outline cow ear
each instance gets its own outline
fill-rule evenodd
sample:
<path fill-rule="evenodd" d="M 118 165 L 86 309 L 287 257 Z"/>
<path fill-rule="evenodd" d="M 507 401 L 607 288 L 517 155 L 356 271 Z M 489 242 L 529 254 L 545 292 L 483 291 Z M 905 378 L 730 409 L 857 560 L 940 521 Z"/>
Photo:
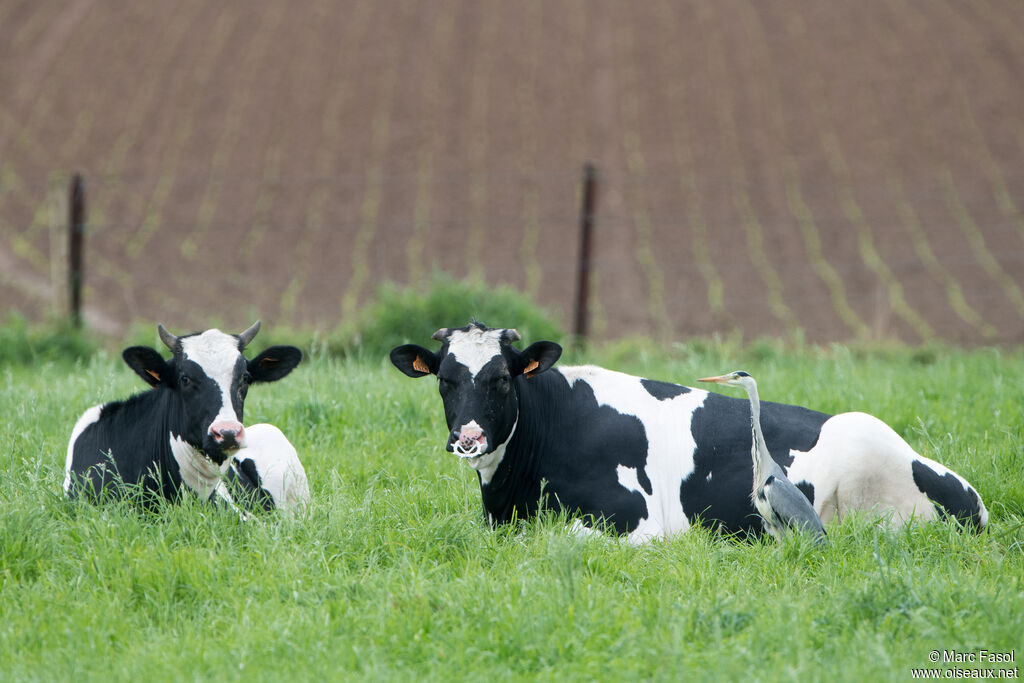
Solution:
<path fill-rule="evenodd" d="M 423 347 L 412 344 L 407 344 L 393 349 L 390 353 L 391 362 L 401 371 L 408 376 L 416 378 L 437 373 L 439 362 L 437 354 Z"/>
<path fill-rule="evenodd" d="M 299 365 L 302 359 L 302 352 L 294 346 L 271 346 L 247 362 L 247 369 L 252 378 L 252 383 L 263 382 L 271 382 L 279 380 L 286 376 Z"/>
<path fill-rule="evenodd" d="M 523 374 L 528 378 L 541 373 L 552 367 L 559 358 L 562 352 L 562 348 L 559 344 L 548 341 L 539 341 L 530 346 L 519 354 L 519 365 L 517 374 Z"/>
<path fill-rule="evenodd" d="M 151 386 L 156 387 L 163 383 L 169 383 L 171 379 L 171 368 L 158 352 L 150 347 L 134 346 L 124 349 L 122 356 L 127 365 Z"/>

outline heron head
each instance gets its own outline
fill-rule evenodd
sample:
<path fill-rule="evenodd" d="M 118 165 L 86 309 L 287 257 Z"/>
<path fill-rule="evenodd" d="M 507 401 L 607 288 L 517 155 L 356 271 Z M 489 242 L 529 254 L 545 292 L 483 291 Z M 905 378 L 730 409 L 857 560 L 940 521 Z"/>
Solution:
<path fill-rule="evenodd" d="M 702 378 L 697 381 L 745 388 L 754 382 L 753 378 L 749 373 L 739 370 L 722 375 Z"/>

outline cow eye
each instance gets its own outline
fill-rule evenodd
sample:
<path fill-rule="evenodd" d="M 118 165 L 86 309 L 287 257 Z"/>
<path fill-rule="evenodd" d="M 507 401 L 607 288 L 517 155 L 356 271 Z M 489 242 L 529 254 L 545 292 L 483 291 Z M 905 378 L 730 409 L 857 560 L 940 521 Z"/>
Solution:
<path fill-rule="evenodd" d="M 191 385 L 191 378 L 186 375 L 182 375 L 179 380 L 180 386 L 185 389 Z"/>
<path fill-rule="evenodd" d="M 252 375 L 248 372 L 244 372 L 242 376 L 242 383 L 245 385 L 251 384 L 252 380 Z"/>

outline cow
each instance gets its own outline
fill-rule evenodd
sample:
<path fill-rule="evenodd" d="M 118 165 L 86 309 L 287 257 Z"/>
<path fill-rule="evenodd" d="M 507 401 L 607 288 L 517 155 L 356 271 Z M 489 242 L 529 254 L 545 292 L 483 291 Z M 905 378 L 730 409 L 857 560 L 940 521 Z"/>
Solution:
<path fill-rule="evenodd" d="M 589 532 L 601 527 L 635 542 L 666 537 L 699 524 L 742 536 L 762 534 L 762 526 L 749 498 L 752 485 L 750 409 L 748 401 L 592 366 L 552 367 L 562 354 L 559 344 L 541 340 L 520 351 L 511 344 L 521 338 L 514 329 L 493 329 L 475 321 L 462 329 L 441 328 L 432 337 L 442 343 L 438 352 L 413 344 L 398 346 L 389 353 L 393 365 L 412 378 L 436 375 L 448 429 L 447 448 L 477 472 L 485 513 L 493 526 L 534 515 L 540 508 L 567 511 Z M 980 531 L 989 515 L 977 492 L 961 476 L 917 453 L 885 423 L 863 412 L 831 415 L 796 406 L 765 402 L 760 417 L 770 454 L 807 497 L 824 523 L 858 510 L 884 515 L 893 525 L 949 517 Z"/>
<path fill-rule="evenodd" d="M 305 471 L 292 444 L 276 426 L 265 424 L 242 426 L 244 403 L 250 384 L 276 381 L 288 375 L 302 360 L 302 352 L 294 346 L 271 346 L 248 361 L 241 353 L 259 331 L 260 321 L 237 336 L 214 329 L 177 337 L 158 324 L 159 337 L 173 355 L 166 360 L 153 347 L 131 346 L 121 353 L 126 364 L 152 387 L 125 400 L 89 407 L 74 425 L 67 449 L 64 489 L 67 498 L 85 497 L 95 502 L 105 496 L 124 498 L 131 490 L 140 492 L 149 506 L 159 499 L 177 500 L 184 488 L 204 500 L 217 501 L 237 509 L 295 508 L 310 499 Z"/>

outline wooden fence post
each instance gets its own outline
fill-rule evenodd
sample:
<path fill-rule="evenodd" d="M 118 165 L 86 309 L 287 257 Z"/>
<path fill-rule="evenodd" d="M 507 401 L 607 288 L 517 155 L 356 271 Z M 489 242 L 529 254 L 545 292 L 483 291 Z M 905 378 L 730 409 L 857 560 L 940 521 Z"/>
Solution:
<path fill-rule="evenodd" d="M 75 328 L 81 328 L 81 292 L 84 278 L 83 267 L 83 257 L 85 222 L 86 221 L 84 181 L 81 174 L 77 173 L 73 176 L 70 188 L 69 217 L 69 273 L 70 301 L 70 321 Z"/>
<path fill-rule="evenodd" d="M 575 306 L 574 337 L 574 345 L 580 347 L 585 343 L 588 332 L 589 315 L 588 307 L 593 245 L 593 229 L 596 218 L 597 171 L 595 165 L 589 162 L 584 165 L 582 201 L 580 212 L 580 247 L 578 259 L 578 274 Z"/>

